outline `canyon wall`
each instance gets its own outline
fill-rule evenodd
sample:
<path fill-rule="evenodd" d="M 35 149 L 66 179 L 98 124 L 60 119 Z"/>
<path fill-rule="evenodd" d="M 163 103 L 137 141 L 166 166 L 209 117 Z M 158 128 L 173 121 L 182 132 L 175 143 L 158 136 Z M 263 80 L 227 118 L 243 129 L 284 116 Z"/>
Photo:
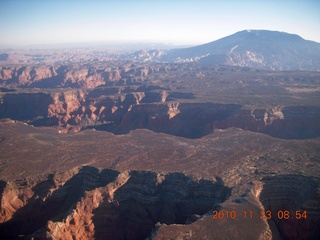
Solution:
<path fill-rule="evenodd" d="M 266 177 L 262 180 L 264 185 L 260 195 L 260 199 L 265 209 L 271 210 L 272 218 L 268 221 L 275 236 L 279 234 L 284 239 L 318 239 L 320 235 L 320 231 L 319 227 L 320 221 L 320 188 L 319 179 L 314 179 L 311 177 L 300 175 L 282 175 L 278 176 Z M 287 216 L 283 215 L 285 211 L 289 212 Z M 305 212 L 305 215 L 301 215 Z"/>
<path fill-rule="evenodd" d="M 299 175 L 282 175 L 265 177 L 251 186 L 260 188 L 252 190 L 241 196 L 243 200 L 236 203 L 227 200 L 231 195 L 231 189 L 225 186 L 221 178 L 203 179 L 197 179 L 180 173 L 168 172 L 130 171 L 119 172 L 107 169 L 98 169 L 94 167 L 85 166 L 80 168 L 75 168 L 67 172 L 55 173 L 44 176 L 38 176 L 13 182 L 1 182 L 1 196 L 0 233 L 1 239 L 13 239 L 18 238 L 33 239 L 143 239 L 157 237 L 157 232 L 161 228 L 161 235 L 168 235 L 163 231 L 178 229 L 185 225 L 191 225 L 195 235 L 200 234 L 193 224 L 200 220 L 205 216 L 212 216 L 212 210 L 219 209 L 224 206 L 230 206 L 241 215 L 240 209 L 252 209 L 249 198 L 254 197 L 260 206 L 261 210 L 272 212 L 272 218 L 268 219 L 268 223 L 272 232 L 273 238 L 292 239 L 316 239 L 320 236 L 319 227 L 320 200 L 319 189 L 320 179 Z M 210 225 L 215 228 L 222 227 L 227 221 L 210 219 Z M 238 227 L 236 220 L 228 220 L 228 229 L 232 226 L 237 229 L 246 220 L 240 220 Z M 286 219 L 277 216 L 278 211 L 290 211 L 290 218 Z M 298 218 L 295 211 L 308 212 L 305 217 Z"/>
<path fill-rule="evenodd" d="M 1 239 L 9 239 L 21 237 L 42 239 L 46 238 L 71 239 L 77 235 L 76 239 L 143 239 L 149 236 L 157 223 L 174 224 L 184 224 L 193 222 L 229 197 L 231 190 L 223 185 L 222 181 L 212 181 L 204 179 L 194 179 L 179 173 L 161 173 L 132 171 L 118 172 L 106 169 L 100 170 L 93 167 L 83 167 L 65 173 L 49 175 L 38 182 L 33 179 L 29 179 L 22 182 L 7 182 L 2 189 L 1 208 L 1 222 L 0 227 Z"/>
<path fill-rule="evenodd" d="M 64 65 L 59 64 L 53 65 L 20 65 L 22 66 L 16 65 L 0 66 L 0 86 L 7 87 L 17 87 L 28 88 L 32 87 L 41 88 L 71 87 L 76 88 L 85 88 L 92 89 L 101 85 L 125 85 L 143 81 L 143 79 L 151 74 L 165 72 L 172 68 L 165 64 L 151 65 L 146 65 L 142 63 L 131 62 L 129 63 L 122 62 L 118 64 L 114 62 L 99 62 L 97 63 L 83 63 L 85 64 L 76 63 Z"/>
<path fill-rule="evenodd" d="M 289 139 L 299 139 L 312 138 L 320 136 L 320 107 L 312 106 L 299 106 L 277 107 L 266 109 L 249 109 L 237 104 L 191 103 L 176 101 L 167 101 L 179 93 L 162 90 L 131 92 L 123 88 L 114 88 L 89 91 L 77 89 L 50 93 L 7 93 L 3 95 L 0 104 L 0 118 L 23 121 L 36 126 L 60 126 L 62 132 L 71 131 L 78 131 L 88 127 L 112 132 L 116 134 L 123 134 L 135 129 L 142 128 L 188 138 L 199 138 L 211 133 L 216 129 L 223 129 L 234 127 L 256 132 L 264 133 L 275 137 Z"/>

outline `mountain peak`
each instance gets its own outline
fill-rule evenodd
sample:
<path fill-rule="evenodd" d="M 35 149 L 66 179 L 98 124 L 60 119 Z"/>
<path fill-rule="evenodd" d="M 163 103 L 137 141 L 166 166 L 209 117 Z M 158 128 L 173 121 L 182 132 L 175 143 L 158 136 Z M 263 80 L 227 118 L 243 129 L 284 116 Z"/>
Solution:
<path fill-rule="evenodd" d="M 207 64 L 223 64 L 237 66 L 250 67 L 259 69 L 274 70 L 320 70 L 320 43 L 305 40 L 298 35 L 279 31 L 259 30 L 248 29 L 237 32 L 233 34 L 209 43 L 190 48 L 174 50 L 168 53 L 165 60 L 173 62 L 196 61 Z"/>
<path fill-rule="evenodd" d="M 256 37 L 259 36 L 270 38 L 276 38 L 280 40 L 283 38 L 291 39 L 296 40 L 304 40 L 302 37 L 296 34 L 294 34 L 283 32 L 278 31 L 262 30 L 251 29 L 247 29 L 247 30 L 240 31 L 234 34 L 235 35 L 239 35 L 256 36 Z"/>

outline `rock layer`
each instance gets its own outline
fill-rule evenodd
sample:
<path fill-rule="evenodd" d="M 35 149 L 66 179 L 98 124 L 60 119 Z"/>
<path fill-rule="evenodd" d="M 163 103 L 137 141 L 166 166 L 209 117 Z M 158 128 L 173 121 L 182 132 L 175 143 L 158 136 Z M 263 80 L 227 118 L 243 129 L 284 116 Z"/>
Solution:
<path fill-rule="evenodd" d="M 150 235 L 157 222 L 169 224 L 183 224 L 190 223 L 209 211 L 215 206 L 224 201 L 230 196 L 231 190 L 223 185 L 222 181 L 212 181 L 203 179 L 197 180 L 179 173 L 163 173 L 127 171 L 121 173 L 107 169 L 100 171 L 93 167 L 84 167 L 78 170 L 74 170 L 69 173 L 50 175 L 48 179 L 33 184 L 29 181 L 22 185 L 18 183 L 7 183 L 3 189 L 1 210 L 2 222 L 0 229 L 2 239 L 10 239 L 19 237 L 56 238 L 68 239 L 76 236 L 80 239 L 144 239 Z M 19 199 L 19 204 L 14 205 L 11 199 Z M 15 210 L 8 214 L 13 206 Z"/>
<path fill-rule="evenodd" d="M 319 180 L 313 179 L 313 178 L 300 175 L 281 175 L 279 176 L 267 177 L 263 179 L 264 185 L 260 197 L 260 199 L 265 209 L 271 211 L 272 217 L 269 221 L 274 236 L 280 235 L 283 239 L 318 239 L 320 236 L 320 231 L 319 227 L 320 221 L 320 187 Z M 289 211 L 289 215 L 288 219 L 283 218 L 282 212 Z M 305 211 L 306 211 L 306 215 L 303 217 L 299 216 Z"/>
<path fill-rule="evenodd" d="M 94 97 L 98 90 L 88 91 L 78 89 L 53 93 L 35 93 L 5 94 L 1 100 L 0 107 L 0 118 L 10 118 L 14 120 L 24 121 L 36 126 L 58 126 L 65 129 L 60 131 L 78 131 L 87 127 L 93 127 L 98 130 L 106 130 L 118 134 L 126 133 L 132 130 L 141 128 L 188 138 L 199 138 L 211 133 L 216 129 L 223 129 L 235 127 L 250 131 L 264 133 L 275 137 L 287 139 L 299 139 L 312 138 L 320 136 L 320 107 L 312 106 L 301 106 L 279 107 L 264 109 L 246 109 L 238 104 L 190 103 L 175 101 L 163 102 L 165 98 L 170 98 L 171 93 L 159 91 L 131 92 L 114 95 L 105 94 L 99 97 Z M 121 91 L 121 88 L 113 90 Z"/>
<path fill-rule="evenodd" d="M 159 235 L 166 235 L 167 230 L 181 229 L 185 225 L 192 224 L 191 228 L 194 235 L 199 235 L 193 223 L 199 221 L 204 215 L 211 214 L 213 209 L 231 209 L 241 215 L 242 209 L 251 208 L 248 204 L 256 198 L 255 208 L 260 204 L 264 211 L 271 210 L 272 217 L 268 222 L 274 238 L 291 239 L 317 239 L 320 235 L 318 227 L 320 210 L 319 179 L 300 175 L 285 175 L 265 177 L 255 188 L 242 196 L 243 201 L 230 202 L 226 201 L 231 194 L 231 189 L 225 186 L 220 178 L 214 180 L 198 179 L 178 173 L 135 171 L 129 171 L 119 172 L 107 169 L 101 170 L 93 167 L 85 166 L 62 173 L 58 173 L 26 179 L 19 181 L 1 183 L 1 221 L 0 225 L 1 239 L 25 238 L 48 239 L 143 239 L 149 237 L 157 237 L 157 229 L 161 228 Z M 290 219 L 280 218 L 277 212 L 290 211 Z M 228 228 L 240 228 L 235 220 L 229 220 Z M 306 218 L 297 218 L 296 211 L 307 212 Z M 214 228 L 225 222 L 221 219 L 215 221 L 211 220 Z M 255 210 L 254 216 L 260 216 L 262 212 Z M 202 223 L 208 224 L 207 216 Z"/>

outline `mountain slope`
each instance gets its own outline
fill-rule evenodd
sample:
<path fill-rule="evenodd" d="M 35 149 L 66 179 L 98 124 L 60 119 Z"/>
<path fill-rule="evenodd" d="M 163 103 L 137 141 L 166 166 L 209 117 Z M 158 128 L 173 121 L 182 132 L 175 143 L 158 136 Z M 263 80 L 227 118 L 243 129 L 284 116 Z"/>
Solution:
<path fill-rule="evenodd" d="M 297 35 L 274 31 L 262 30 L 245 30 L 206 44 L 194 47 L 182 49 L 176 49 L 169 51 L 162 60 L 170 62 L 182 62 L 197 61 L 208 64 L 223 64 L 257 68 L 261 69 L 276 70 L 320 70 L 320 43 L 306 40 Z"/>

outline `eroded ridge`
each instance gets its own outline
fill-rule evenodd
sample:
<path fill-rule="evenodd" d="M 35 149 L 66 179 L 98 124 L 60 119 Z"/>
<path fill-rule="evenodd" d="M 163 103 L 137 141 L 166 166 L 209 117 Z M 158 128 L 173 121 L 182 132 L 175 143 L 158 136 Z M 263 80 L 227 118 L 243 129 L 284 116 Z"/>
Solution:
<path fill-rule="evenodd" d="M 277 176 L 267 177 L 263 179 L 264 185 L 260 197 L 260 199 L 265 209 L 271 210 L 272 218 L 268 221 L 274 236 L 280 235 L 283 239 L 319 239 L 320 235 L 320 231 L 319 227 L 320 223 L 320 180 L 301 175 L 281 175 Z M 284 217 L 283 213 L 288 210 L 288 215 Z M 304 216 L 301 215 L 305 212 Z"/>
<path fill-rule="evenodd" d="M 136 129 L 144 129 L 192 139 L 200 138 L 213 132 L 217 129 L 225 129 L 234 127 L 255 132 L 263 133 L 274 137 L 286 139 L 304 139 L 320 137 L 320 106 L 294 106 L 267 108 L 257 108 L 247 109 L 239 104 L 193 103 L 181 102 L 181 99 L 173 99 L 177 92 L 158 91 L 132 92 L 115 95 L 105 95 L 94 97 L 97 93 L 80 90 L 71 90 L 55 94 L 36 93 L 7 94 L 1 99 L 0 108 L 0 119 L 9 119 L 22 121 L 35 126 L 53 126 L 58 127 L 61 133 L 70 131 L 77 132 L 84 129 L 90 128 L 107 131 L 117 134 L 124 134 Z"/>
<path fill-rule="evenodd" d="M 1 203 L 2 222 L 0 228 L 2 239 L 10 239 L 19 237 L 38 238 L 68 239 L 76 236 L 82 239 L 143 239 L 151 235 L 152 231 L 158 222 L 168 224 L 187 224 L 195 221 L 228 198 L 232 191 L 223 184 L 222 180 L 195 179 L 180 173 L 159 173 L 142 171 L 131 171 L 119 172 L 106 169 L 102 171 L 96 168 L 86 166 L 68 173 L 50 175 L 47 179 L 41 181 L 32 186 L 31 181 L 8 183 L 3 187 Z"/>

